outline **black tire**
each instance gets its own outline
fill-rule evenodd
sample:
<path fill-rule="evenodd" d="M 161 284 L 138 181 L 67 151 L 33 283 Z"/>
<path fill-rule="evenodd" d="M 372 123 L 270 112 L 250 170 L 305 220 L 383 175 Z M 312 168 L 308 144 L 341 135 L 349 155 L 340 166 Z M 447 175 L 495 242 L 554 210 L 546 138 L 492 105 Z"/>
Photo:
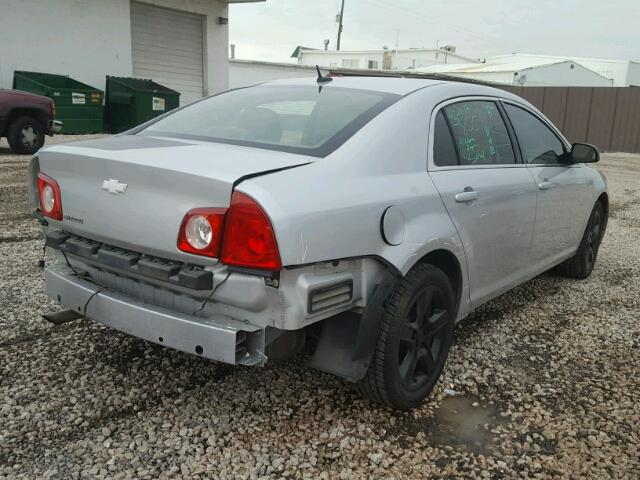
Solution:
<path fill-rule="evenodd" d="M 566 277 L 578 279 L 585 279 L 590 276 L 594 268 L 600 245 L 606 229 L 606 215 L 604 206 L 602 202 L 598 201 L 594 206 L 578 249 L 575 255 L 562 263 L 556 268 L 557 273 Z"/>
<path fill-rule="evenodd" d="M 12 151 L 18 154 L 33 154 L 39 150 L 43 145 L 45 140 L 45 129 L 41 122 L 34 118 L 29 116 L 21 116 L 11 122 L 7 130 L 7 139 Z"/>
<path fill-rule="evenodd" d="M 398 284 L 387 301 L 379 331 L 374 355 L 366 375 L 356 386 L 361 394 L 373 401 L 396 409 L 405 410 L 413 408 L 421 404 L 436 384 L 444 367 L 453 339 L 456 311 L 456 300 L 450 281 L 443 271 L 429 264 L 418 264 Z"/>

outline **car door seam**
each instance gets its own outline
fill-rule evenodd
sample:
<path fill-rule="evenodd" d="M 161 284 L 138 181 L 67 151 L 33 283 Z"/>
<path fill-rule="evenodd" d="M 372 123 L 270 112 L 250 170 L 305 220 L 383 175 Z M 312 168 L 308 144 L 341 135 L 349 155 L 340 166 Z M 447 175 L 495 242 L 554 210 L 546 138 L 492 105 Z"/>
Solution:
<path fill-rule="evenodd" d="M 430 173 L 427 171 L 427 175 L 432 184 L 435 189 L 448 216 L 450 221 L 454 228 L 462 249 L 464 255 L 464 259 L 466 267 L 466 273 L 468 289 L 468 298 L 470 308 L 471 306 L 471 285 L 468 259 L 468 255 L 462 237 L 445 201 L 437 185 L 433 180 Z"/>

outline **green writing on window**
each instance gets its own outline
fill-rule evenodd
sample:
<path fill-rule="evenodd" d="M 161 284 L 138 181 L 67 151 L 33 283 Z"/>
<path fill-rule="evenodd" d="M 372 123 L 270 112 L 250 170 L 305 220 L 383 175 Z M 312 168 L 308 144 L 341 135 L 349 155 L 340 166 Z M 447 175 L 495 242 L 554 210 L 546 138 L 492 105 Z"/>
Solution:
<path fill-rule="evenodd" d="M 461 165 L 479 165 L 506 164 L 515 162 L 513 151 L 507 130 L 497 106 L 494 102 L 486 101 L 470 101 L 453 104 L 444 108 L 457 145 Z"/>

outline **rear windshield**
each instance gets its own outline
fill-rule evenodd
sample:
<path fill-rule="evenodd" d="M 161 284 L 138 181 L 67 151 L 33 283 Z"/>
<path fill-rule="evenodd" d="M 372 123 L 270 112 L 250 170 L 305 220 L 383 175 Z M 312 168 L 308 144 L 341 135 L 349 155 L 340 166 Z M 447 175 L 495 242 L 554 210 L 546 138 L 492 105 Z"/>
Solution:
<path fill-rule="evenodd" d="M 288 86 L 257 86 L 229 91 L 197 102 L 159 120 L 137 133 L 144 135 L 159 135 L 255 147 L 322 157 L 330 154 L 379 113 L 398 100 L 401 96 L 385 93 L 332 87 Z"/>

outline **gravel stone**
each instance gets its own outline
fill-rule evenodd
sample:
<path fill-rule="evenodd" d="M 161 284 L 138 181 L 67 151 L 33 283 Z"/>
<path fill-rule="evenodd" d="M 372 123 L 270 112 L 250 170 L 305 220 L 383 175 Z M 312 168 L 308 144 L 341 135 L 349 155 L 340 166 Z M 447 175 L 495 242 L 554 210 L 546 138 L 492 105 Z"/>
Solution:
<path fill-rule="evenodd" d="M 412 412 L 398 413 L 361 400 L 349 383 L 308 368 L 309 350 L 287 363 L 271 364 L 264 368 L 235 368 L 159 347 L 85 320 L 51 326 L 40 315 L 62 309 L 44 294 L 42 271 L 36 264 L 43 256 L 41 232 L 31 217 L 25 182 L 28 157 L 12 155 L 2 139 L 0 151 L 0 480 L 65 479 L 209 479 L 500 478 L 640 478 L 640 241 L 640 155 L 606 154 L 597 166 L 609 179 L 611 202 L 609 227 L 592 278 L 580 282 L 544 274 L 483 306 L 456 328 L 454 345 L 443 377 L 426 403 Z M 46 143 L 74 140 L 73 136 L 57 136 Z"/>

